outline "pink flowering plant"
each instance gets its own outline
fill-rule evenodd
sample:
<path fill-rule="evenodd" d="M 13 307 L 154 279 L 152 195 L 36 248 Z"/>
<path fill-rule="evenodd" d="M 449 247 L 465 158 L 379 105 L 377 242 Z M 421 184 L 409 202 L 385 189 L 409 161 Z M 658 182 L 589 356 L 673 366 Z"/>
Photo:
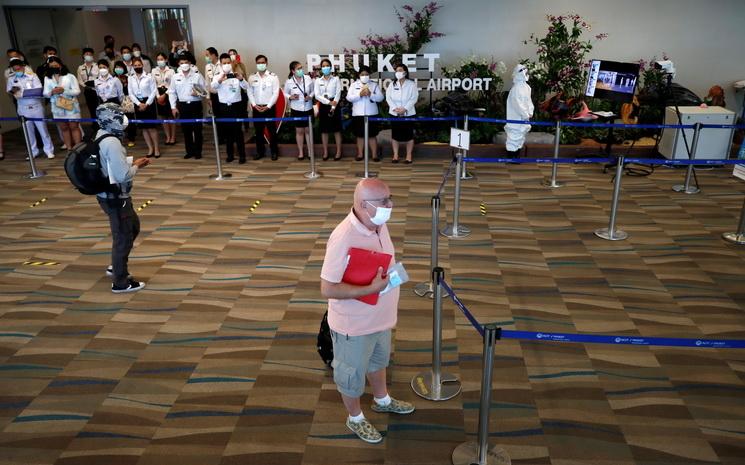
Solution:
<path fill-rule="evenodd" d="M 591 24 L 578 14 L 556 15 L 546 15 L 549 26 L 546 35 L 541 38 L 534 34 L 524 41 L 526 45 L 530 43 L 537 47 L 537 61 L 526 61 L 531 77 L 534 98 L 541 102 L 547 94 L 562 92 L 565 98 L 575 97 L 581 95 L 586 82 L 589 63 L 587 56 L 593 47 L 593 41 L 599 41 L 607 38 L 607 34 L 603 33 L 594 34 L 591 38 L 587 38 L 586 34 L 592 34 Z"/>
<path fill-rule="evenodd" d="M 412 54 L 418 53 L 422 47 L 436 38 L 443 37 L 443 33 L 432 31 L 433 16 L 442 7 L 436 2 L 431 2 L 416 11 L 413 6 L 406 4 L 399 9 L 395 9 L 396 15 L 403 28 L 403 34 L 384 35 L 375 33 L 369 33 L 360 39 L 360 50 L 344 48 L 345 54 L 369 54 L 374 56 L 378 54 L 392 54 L 399 55 L 407 53 Z"/>
<path fill-rule="evenodd" d="M 662 69 L 657 69 L 654 65 L 658 60 L 657 56 L 653 56 L 649 61 L 642 59 L 638 60 L 640 67 L 640 74 L 639 93 L 644 96 L 656 95 L 663 91 L 666 85 L 666 74 Z M 669 58 L 664 51 L 662 55 L 662 60 L 669 60 Z"/>

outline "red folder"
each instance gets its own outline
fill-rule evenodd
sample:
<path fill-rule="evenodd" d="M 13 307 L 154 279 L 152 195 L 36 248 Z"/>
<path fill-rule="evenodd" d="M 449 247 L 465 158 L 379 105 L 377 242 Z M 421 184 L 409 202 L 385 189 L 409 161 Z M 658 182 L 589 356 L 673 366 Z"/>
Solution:
<path fill-rule="evenodd" d="M 388 270 L 392 255 L 384 253 L 357 248 L 350 248 L 348 254 L 349 258 L 342 282 L 354 285 L 366 286 L 372 282 L 376 275 L 379 267 Z M 375 293 L 359 297 L 356 299 L 370 305 L 376 305 L 378 301 L 379 293 Z"/>

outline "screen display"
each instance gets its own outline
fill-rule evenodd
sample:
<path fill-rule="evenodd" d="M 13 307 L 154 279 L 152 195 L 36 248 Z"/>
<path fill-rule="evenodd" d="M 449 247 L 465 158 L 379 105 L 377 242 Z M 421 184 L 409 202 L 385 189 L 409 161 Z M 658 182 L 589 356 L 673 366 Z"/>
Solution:
<path fill-rule="evenodd" d="M 633 98 L 638 80 L 640 65 L 637 63 L 625 63 L 601 60 L 592 60 L 590 66 L 585 96 L 600 98 L 622 102 L 630 102 Z"/>

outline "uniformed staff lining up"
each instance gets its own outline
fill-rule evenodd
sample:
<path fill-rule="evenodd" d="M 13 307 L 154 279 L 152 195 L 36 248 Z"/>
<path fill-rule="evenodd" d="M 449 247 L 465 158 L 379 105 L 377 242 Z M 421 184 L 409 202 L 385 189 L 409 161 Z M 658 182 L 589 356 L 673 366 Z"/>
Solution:
<path fill-rule="evenodd" d="M 395 119 L 414 116 L 419 90 L 403 64 L 395 65 L 396 77 L 384 90 L 381 82 L 371 79 L 369 67 L 361 66 L 354 81 L 344 96 L 340 78 L 334 72 L 334 66 L 329 59 L 322 60 L 318 71 L 305 70 L 299 61 L 289 63 L 289 74 L 282 87 L 277 75 L 269 70 L 269 58 L 260 54 L 255 59 L 255 72 L 250 74 L 235 48 L 219 55 L 217 48 L 210 47 L 204 50 L 205 67 L 201 73 L 186 41 L 173 41 L 170 54 L 156 53 L 154 62 L 144 53 L 140 44 L 122 45 L 117 51 L 114 37 L 106 35 L 103 50 L 96 59 L 95 51 L 88 47 L 82 49 L 82 61 L 75 76 L 69 74 L 53 46 L 44 47 L 44 61 L 34 73 L 21 52 L 14 49 L 8 50 L 9 66 L 5 73 L 6 87 L 20 116 L 39 118 L 50 115 L 45 109 L 50 109 L 55 118 L 72 119 L 80 117 L 79 97 L 82 92 L 88 114 L 95 115 L 96 107 L 103 103 L 118 103 L 128 118 L 147 121 L 126 127 L 127 147 L 135 147 L 136 130 L 141 130 L 148 149 L 147 157 L 160 157 L 158 127 L 163 127 L 166 145 L 176 144 L 174 123 L 155 124 L 152 119 L 202 119 L 205 115 L 204 100 L 209 112 L 217 118 L 244 118 L 251 117 L 271 119 L 285 116 L 289 106 L 289 116 L 305 118 L 287 125 L 294 128 L 298 160 L 306 159 L 305 144 L 311 144 L 308 118 L 317 120 L 321 136 L 323 161 L 329 159 L 329 135 L 334 134 L 335 150 L 333 161 L 342 159 L 342 135 L 344 106 L 351 107 L 352 131 L 357 139 L 357 161 L 363 158 L 365 140 L 364 117 L 379 115 L 379 103 L 386 102 L 389 115 Z M 226 145 L 227 161 L 246 162 L 246 140 L 243 123 L 218 122 L 217 129 L 219 143 Z M 272 160 L 279 158 L 278 133 L 282 123 L 274 121 L 255 121 L 253 125 L 255 132 L 255 161 L 265 156 L 267 147 Z M 406 149 L 405 163 L 411 163 L 414 145 L 414 128 L 410 121 L 393 121 L 392 126 L 392 163 L 399 163 L 399 145 L 404 142 Z M 200 122 L 181 122 L 186 159 L 202 158 L 203 126 Z M 65 150 L 78 142 L 83 134 L 82 125 L 71 121 L 57 123 Z M 30 134 L 39 133 L 45 154 L 50 158 L 54 157 L 54 147 L 45 122 L 27 122 Z M 368 122 L 368 137 L 373 161 L 380 161 L 377 140 L 379 124 Z M 33 156 L 38 156 L 36 137 L 31 137 L 30 148 Z M 0 160 L 4 156 L 0 138 Z M 94 124 L 90 136 L 98 129 Z"/>

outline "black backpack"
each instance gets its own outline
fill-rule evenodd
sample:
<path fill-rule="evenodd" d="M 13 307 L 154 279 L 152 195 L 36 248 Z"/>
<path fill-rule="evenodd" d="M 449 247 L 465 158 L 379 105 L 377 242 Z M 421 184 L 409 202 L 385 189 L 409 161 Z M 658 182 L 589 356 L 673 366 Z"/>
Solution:
<path fill-rule="evenodd" d="M 326 365 L 330 367 L 334 357 L 333 352 L 333 346 L 330 328 L 328 322 L 328 311 L 324 313 L 317 338 L 317 350 L 321 358 Z"/>
<path fill-rule="evenodd" d="M 101 166 L 99 145 L 100 141 L 108 137 L 117 137 L 112 134 L 105 134 L 95 139 L 79 143 L 70 151 L 65 160 L 65 171 L 73 186 L 79 190 L 82 194 L 89 195 L 94 195 L 105 192 L 117 193 L 119 189 L 118 185 L 110 183 L 108 177 L 103 174 L 101 170 Z"/>

